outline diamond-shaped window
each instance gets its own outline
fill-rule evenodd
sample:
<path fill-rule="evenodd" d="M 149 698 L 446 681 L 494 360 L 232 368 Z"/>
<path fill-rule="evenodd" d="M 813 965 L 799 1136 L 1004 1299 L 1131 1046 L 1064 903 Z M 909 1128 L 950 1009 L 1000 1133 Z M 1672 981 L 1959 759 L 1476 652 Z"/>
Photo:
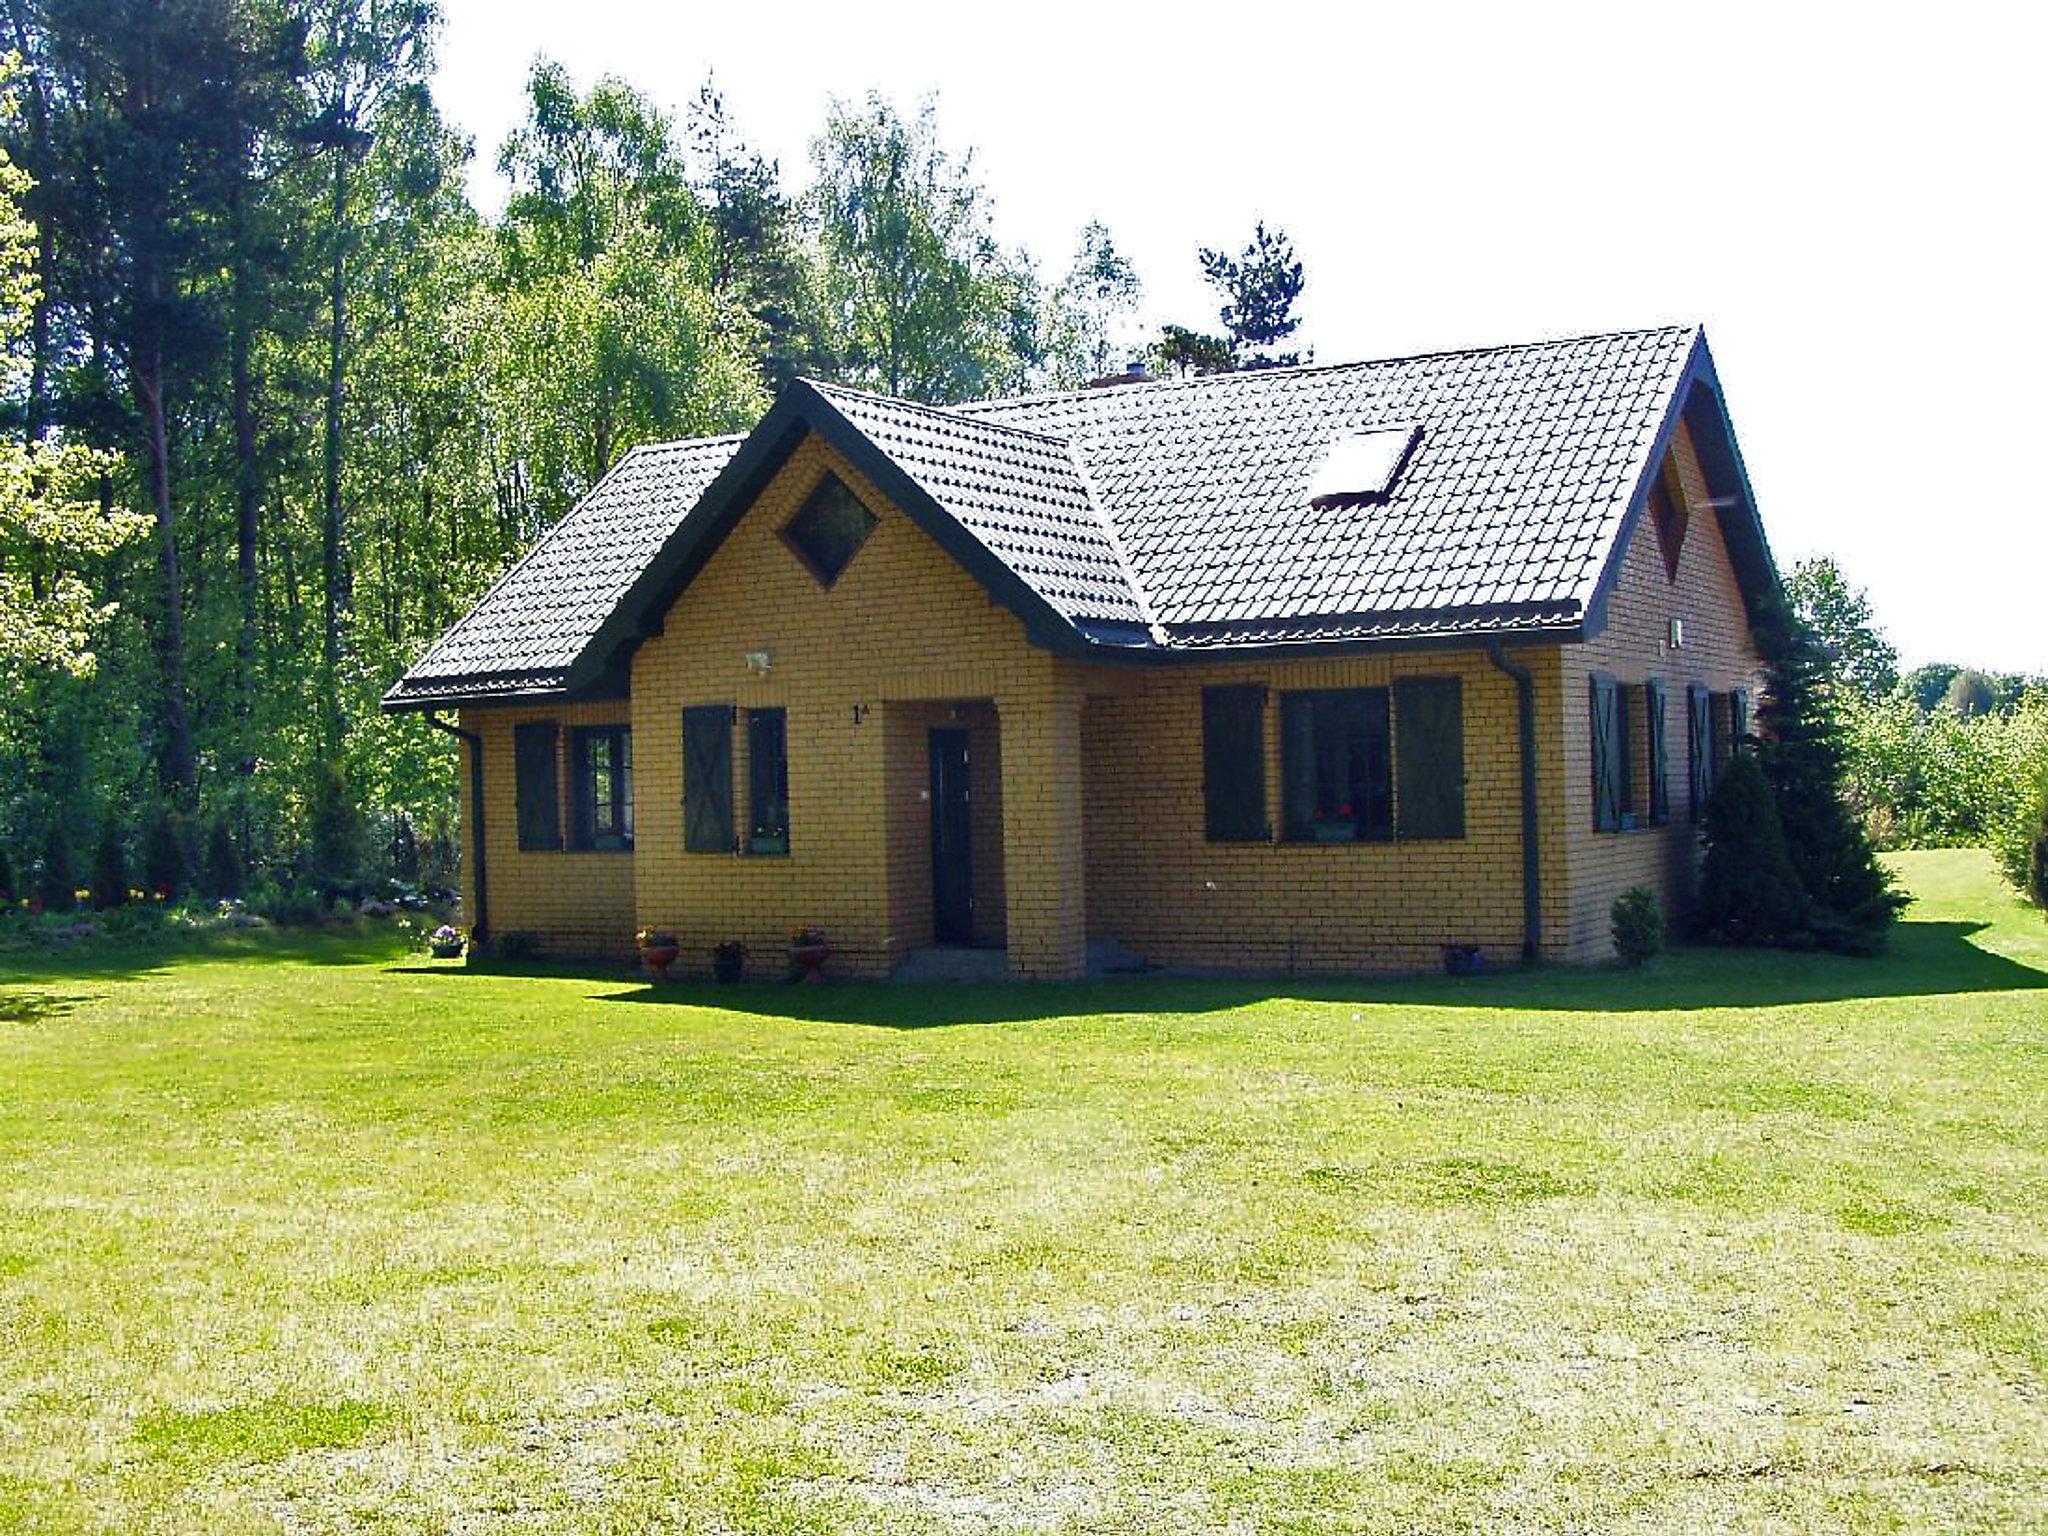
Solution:
<path fill-rule="evenodd" d="M 782 530 L 783 538 L 821 584 L 829 587 L 836 581 L 870 534 L 878 519 L 840 479 L 828 473 L 794 518 Z"/>

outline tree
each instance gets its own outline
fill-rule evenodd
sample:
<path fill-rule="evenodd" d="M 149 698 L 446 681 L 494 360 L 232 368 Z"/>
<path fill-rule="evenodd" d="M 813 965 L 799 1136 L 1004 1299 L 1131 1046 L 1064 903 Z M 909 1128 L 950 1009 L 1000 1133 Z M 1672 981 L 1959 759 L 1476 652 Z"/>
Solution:
<path fill-rule="evenodd" d="M 1897 652 L 1878 627 L 1866 591 L 1850 586 L 1834 558 L 1823 555 L 1798 564 L 1784 586 L 1794 617 L 1817 636 L 1830 661 L 1833 676 L 1845 688 L 1865 700 L 1875 700 L 1889 694 L 1899 683 Z"/>
<path fill-rule="evenodd" d="M 128 869 L 122 832 L 117 820 L 110 815 L 104 820 L 99 843 L 96 850 L 90 886 L 90 902 L 95 909 L 106 910 L 124 905 L 128 898 Z"/>
<path fill-rule="evenodd" d="M 349 260 L 358 240 L 360 213 L 352 199 L 355 172 L 375 142 L 374 127 L 385 108 L 424 94 L 424 81 L 431 67 L 431 37 L 439 15 L 429 0 L 319 0 L 310 31 L 309 78 L 314 94 L 315 139 L 327 158 L 327 365 L 323 435 L 324 457 L 321 554 L 322 588 L 321 743 L 325 757 L 338 755 L 345 726 L 341 662 L 345 616 L 350 600 L 344 556 L 344 411 L 350 339 Z"/>
<path fill-rule="evenodd" d="M 1036 279 L 1026 258 L 1004 252 L 992 234 L 990 197 L 973 175 L 972 155 L 956 158 L 940 143 L 934 103 L 928 99 L 908 118 L 877 93 L 860 108 L 833 101 L 824 130 L 812 147 L 815 178 L 809 197 L 822 255 L 825 310 L 831 318 L 836 377 L 849 383 L 931 403 L 953 403 L 1021 384 L 1040 356 L 1036 327 Z"/>
<path fill-rule="evenodd" d="M 1057 387 L 1074 388 L 1116 371 L 1127 358 L 1122 349 L 1129 344 L 1142 287 L 1134 266 L 1116 247 L 1107 226 L 1093 220 L 1083 229 L 1072 265 L 1048 298 L 1045 348 L 1047 380 Z"/>
<path fill-rule="evenodd" d="M 1996 680 L 1976 669 L 1964 668 L 1954 674 L 1942 696 L 1942 706 L 1963 718 L 1986 714 L 1997 708 L 1999 692 Z"/>
<path fill-rule="evenodd" d="M 1216 335 L 1176 325 L 1165 326 L 1153 353 L 1163 369 L 1182 374 L 1291 366 L 1303 361 L 1300 353 L 1270 350 L 1298 330 L 1301 322 L 1292 311 L 1305 283 L 1305 268 L 1296 256 L 1290 239 L 1279 228 L 1269 231 L 1261 219 L 1247 245 L 1236 255 L 1205 247 L 1197 253 L 1205 277 L 1223 299 L 1219 312 L 1224 334 Z"/>
<path fill-rule="evenodd" d="M 1769 683 L 1759 714 L 1759 762 L 1772 787 L 1791 864 L 1810 904 L 1814 937 L 1825 947 L 1866 954 L 1881 950 L 1906 899 L 1895 890 L 1845 795 L 1847 773 L 1845 727 L 1834 689 L 1831 654 L 1815 633 L 1782 612 L 1757 626 L 1757 640 L 1769 670 Z"/>
<path fill-rule="evenodd" d="M 1784 822 L 1772 786 L 1752 753 L 1739 750 L 1720 773 L 1705 810 L 1702 829 L 1705 846 L 1695 918 L 1701 934 L 1717 942 L 1746 945 L 1798 945 L 1810 942 L 1811 906 L 1787 845 Z"/>
<path fill-rule="evenodd" d="M 98 664 L 92 645 L 115 611 L 95 590 L 94 578 L 118 549 L 147 534 L 148 520 L 122 512 L 104 512 L 89 495 L 94 484 L 116 466 L 113 458 L 76 443 L 54 441 L 34 422 L 25 441 L 0 438 L 0 697 L 19 705 L 30 672 L 59 672 L 84 679 Z M 0 148 L 0 373 L 11 395 L 23 380 L 20 345 L 45 307 L 34 264 L 43 239 L 19 211 L 31 183 Z M 0 115 L 11 119 L 19 108 L 10 89 L 0 100 Z"/>

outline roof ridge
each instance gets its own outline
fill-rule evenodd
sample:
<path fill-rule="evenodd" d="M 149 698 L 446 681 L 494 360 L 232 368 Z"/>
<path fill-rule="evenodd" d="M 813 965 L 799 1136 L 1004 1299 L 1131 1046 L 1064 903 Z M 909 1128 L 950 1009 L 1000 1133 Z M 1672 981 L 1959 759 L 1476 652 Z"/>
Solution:
<path fill-rule="evenodd" d="M 1276 377 L 1303 377 L 1446 358 L 1527 351 L 1597 341 L 1666 334 L 1702 333 L 1703 323 L 1695 321 L 1537 338 L 1523 341 L 1435 349 L 1329 363 L 1311 363 L 1178 376 L 997 397 L 963 403 L 957 410 L 964 413 L 1065 400 L 1098 398 L 1142 390 L 1212 386 Z"/>
<path fill-rule="evenodd" d="M 827 397 L 847 396 L 885 406 L 943 418 L 982 429 L 990 428 L 1038 440 L 1063 448 L 1069 445 L 1070 439 L 1034 428 L 1024 427 L 1001 421 L 989 421 L 968 413 L 963 407 L 977 402 L 965 402 L 959 407 L 943 406 L 854 388 L 831 382 L 800 377 L 799 381 Z"/>

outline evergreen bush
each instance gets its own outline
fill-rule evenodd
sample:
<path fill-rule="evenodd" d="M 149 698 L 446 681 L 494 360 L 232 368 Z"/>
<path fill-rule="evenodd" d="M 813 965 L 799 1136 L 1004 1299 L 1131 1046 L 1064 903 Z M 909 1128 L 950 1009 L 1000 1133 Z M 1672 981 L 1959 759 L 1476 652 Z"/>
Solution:
<path fill-rule="evenodd" d="M 1704 812 L 1705 853 L 1695 920 L 1702 937 L 1729 944 L 1796 945 L 1812 944 L 1811 907 L 1790 856 L 1773 789 L 1754 754 L 1738 752 L 1723 769 Z"/>
<path fill-rule="evenodd" d="M 2044 781 L 2038 805 L 2026 870 L 2024 889 L 2027 896 L 2036 906 L 2048 911 L 2048 781 Z"/>
<path fill-rule="evenodd" d="M 1665 920 L 1655 895 L 1649 888 L 1637 886 L 1617 897 L 1611 907 L 1612 933 L 1618 958 L 1629 968 L 1638 968 L 1662 950 L 1666 936 Z"/>
<path fill-rule="evenodd" d="M 244 893 L 244 868 L 226 817 L 216 817 L 211 825 L 206 849 L 203 872 L 205 895 L 210 899 L 218 901 L 239 899 Z"/>
<path fill-rule="evenodd" d="M 181 819 L 175 811 L 167 807 L 158 807 L 149 817 L 145 830 L 143 848 L 144 885 L 153 894 L 166 901 L 173 901 L 185 894 L 189 885 L 189 867 Z"/>
<path fill-rule="evenodd" d="M 1779 820 L 1779 839 L 1805 903 L 1797 921 L 1771 942 L 1786 942 L 1794 930 L 1824 947 L 1850 953 L 1873 954 L 1881 951 L 1907 898 L 1897 892 L 1844 794 L 1847 771 L 1846 732 L 1826 652 L 1813 633 L 1783 614 L 1756 627 L 1757 638 L 1771 674 L 1759 718 L 1757 757 Z M 1752 918 L 1770 912 L 1773 921 L 1791 921 L 1790 905 L 1774 890 L 1750 908 Z"/>
<path fill-rule="evenodd" d="M 316 764 L 309 806 L 308 848 L 309 864 L 307 876 L 328 902 L 344 891 L 352 890 L 360 883 L 364 848 L 364 830 L 360 811 L 351 795 L 346 773 L 339 763 Z"/>
<path fill-rule="evenodd" d="M 122 906 L 128 901 L 129 878 L 127 857 L 120 826 L 115 818 L 110 815 L 105 819 L 95 854 L 90 886 L 91 905 L 97 910 L 106 911 Z"/>
<path fill-rule="evenodd" d="M 46 912 L 69 912 L 76 904 L 76 884 L 70 845 L 61 821 L 53 817 L 44 845 L 34 892 Z"/>

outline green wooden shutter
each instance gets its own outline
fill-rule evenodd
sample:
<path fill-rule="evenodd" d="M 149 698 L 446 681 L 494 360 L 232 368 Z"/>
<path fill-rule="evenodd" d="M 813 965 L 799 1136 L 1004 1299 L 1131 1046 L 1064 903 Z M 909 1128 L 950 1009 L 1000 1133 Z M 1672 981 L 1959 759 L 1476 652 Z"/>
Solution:
<path fill-rule="evenodd" d="M 1645 695 L 1648 735 L 1649 816 L 1653 824 L 1666 824 L 1669 820 L 1667 706 L 1666 692 L 1662 682 L 1652 681 L 1646 685 Z"/>
<path fill-rule="evenodd" d="M 1205 828 L 1208 841 L 1262 841 L 1268 837 L 1264 747 L 1265 686 L 1261 685 L 1204 688 L 1202 695 Z"/>
<path fill-rule="evenodd" d="M 562 847 L 558 766 L 558 727 L 552 722 L 530 722 L 515 726 L 515 771 L 517 806 L 518 847 L 523 851 L 554 851 Z"/>
<path fill-rule="evenodd" d="M 685 762 L 684 796 L 685 846 L 686 851 L 731 853 L 734 849 L 733 797 L 732 705 L 710 705 L 685 708 L 683 715 Z"/>
<path fill-rule="evenodd" d="M 1621 803 L 1620 792 L 1620 763 L 1615 701 L 1615 684 L 1611 678 L 1596 676 L 1591 679 L 1590 712 L 1592 771 L 1596 830 L 1613 830 L 1619 828 Z"/>
<path fill-rule="evenodd" d="M 1688 687 L 1689 722 L 1688 733 L 1691 792 L 1691 810 L 1694 820 L 1701 819 L 1712 790 L 1713 776 L 1711 717 L 1711 698 L 1708 691 L 1696 684 Z"/>
<path fill-rule="evenodd" d="M 1457 838 L 1465 835 L 1465 774 L 1464 770 L 1461 678 L 1404 678 L 1394 683 L 1395 737 L 1399 832 L 1403 838 Z"/>

